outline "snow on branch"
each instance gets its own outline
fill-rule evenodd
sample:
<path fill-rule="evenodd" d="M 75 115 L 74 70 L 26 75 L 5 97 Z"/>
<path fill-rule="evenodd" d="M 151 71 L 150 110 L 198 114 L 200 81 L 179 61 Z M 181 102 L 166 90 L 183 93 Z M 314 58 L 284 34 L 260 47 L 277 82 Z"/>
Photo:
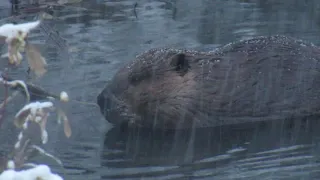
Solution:
<path fill-rule="evenodd" d="M 69 102 L 69 97 L 67 93 L 63 91 L 58 95 L 50 93 L 40 87 L 30 83 L 27 83 L 22 80 L 17 80 L 6 76 L 0 71 L 0 85 L 15 91 L 11 96 L 5 97 L 4 101 L 0 105 L 0 109 L 5 109 L 4 105 L 10 101 L 18 92 L 22 92 L 27 99 L 25 105 L 16 114 L 13 119 L 13 123 L 20 131 L 17 136 L 17 140 L 13 145 L 11 153 L 2 158 L 0 166 L 5 168 L 0 170 L 0 180 L 14 180 L 18 179 L 23 180 L 33 180 L 37 179 L 56 180 L 60 180 L 64 179 L 60 176 L 51 172 L 50 167 L 43 164 L 38 165 L 33 163 L 27 162 L 33 157 L 37 155 L 42 155 L 52 159 L 62 167 L 62 162 L 57 158 L 44 150 L 42 146 L 48 142 L 49 138 L 46 125 L 51 116 L 52 113 L 56 113 L 56 119 L 59 125 L 63 121 L 64 134 L 69 138 L 72 133 L 68 118 L 63 110 L 59 107 L 55 106 L 54 101 Z M 38 49 L 27 41 L 27 37 L 31 30 L 35 29 L 40 25 L 41 21 L 35 21 L 19 24 L 5 24 L 0 27 L 0 39 L 4 39 L 6 44 L 8 45 L 8 52 L 1 57 L 8 57 L 10 64 L 19 65 L 23 59 L 22 52 L 26 54 L 28 61 L 29 68 L 39 77 L 45 74 L 47 64 L 45 59 L 41 54 Z"/>
<path fill-rule="evenodd" d="M 41 77 L 47 72 L 46 67 L 47 65 L 46 60 L 41 54 L 39 50 L 32 44 L 27 42 L 27 38 L 30 31 L 36 28 L 40 25 L 41 21 L 39 19 L 38 21 L 30 22 L 19 24 L 11 24 L 11 23 L 0 26 L 0 39 L 4 39 L 8 46 L 8 52 L 0 57 L 9 59 L 9 63 L 15 65 L 19 65 L 23 58 L 22 54 L 24 51 L 27 57 L 30 70 L 34 72 L 37 77 Z"/>

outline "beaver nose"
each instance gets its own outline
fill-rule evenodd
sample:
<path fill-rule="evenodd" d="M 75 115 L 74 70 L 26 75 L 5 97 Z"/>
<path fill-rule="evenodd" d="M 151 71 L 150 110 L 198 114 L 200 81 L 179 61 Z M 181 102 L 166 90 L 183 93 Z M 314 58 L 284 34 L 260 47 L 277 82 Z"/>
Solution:
<path fill-rule="evenodd" d="M 103 91 L 105 92 L 99 94 L 97 98 L 97 103 L 100 108 L 100 111 L 107 121 L 108 121 L 113 124 L 120 124 L 127 121 L 132 118 L 130 113 L 126 112 L 128 111 L 128 109 L 125 103 L 116 97 L 113 93 L 107 91 Z"/>
<path fill-rule="evenodd" d="M 124 109 L 123 104 L 122 102 L 115 97 L 112 93 L 108 92 L 104 92 L 104 93 L 99 94 L 97 102 L 98 106 L 99 105 L 101 113 L 106 117 L 110 118 L 115 115 L 119 112 L 120 112 Z"/>
<path fill-rule="evenodd" d="M 112 101 L 109 93 L 101 93 L 100 95 L 99 93 L 97 100 L 97 104 L 99 105 L 101 113 L 105 116 L 108 116 L 109 114 L 110 109 L 112 109 Z"/>

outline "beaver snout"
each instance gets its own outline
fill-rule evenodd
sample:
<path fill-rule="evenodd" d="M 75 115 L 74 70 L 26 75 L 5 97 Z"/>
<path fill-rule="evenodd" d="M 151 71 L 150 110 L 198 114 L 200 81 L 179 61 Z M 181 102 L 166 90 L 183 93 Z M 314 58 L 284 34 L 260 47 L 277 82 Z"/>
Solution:
<path fill-rule="evenodd" d="M 101 112 L 105 117 L 108 110 L 110 107 L 110 98 L 106 98 L 104 94 L 104 92 L 101 92 L 97 97 L 97 103 L 100 109 Z"/>
<path fill-rule="evenodd" d="M 110 123 L 115 124 L 120 124 L 125 123 L 130 121 L 130 119 L 132 118 L 125 113 L 123 113 L 128 111 L 128 109 L 125 104 L 120 100 L 115 97 L 112 93 L 104 91 L 105 92 L 100 93 L 97 98 L 97 103 L 100 108 L 100 111 L 103 115 Z"/>

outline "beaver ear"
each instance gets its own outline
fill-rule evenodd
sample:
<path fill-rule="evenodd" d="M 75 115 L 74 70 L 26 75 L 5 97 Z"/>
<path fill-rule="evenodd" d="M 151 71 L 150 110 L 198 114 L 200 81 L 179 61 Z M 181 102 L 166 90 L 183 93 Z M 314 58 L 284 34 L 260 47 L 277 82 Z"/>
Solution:
<path fill-rule="evenodd" d="M 189 68 L 190 68 L 189 61 L 186 56 L 186 55 L 182 53 L 178 53 L 180 54 L 177 54 L 173 56 L 172 56 L 170 64 L 173 68 L 174 66 L 174 70 L 181 74 L 182 76 L 187 73 Z"/>

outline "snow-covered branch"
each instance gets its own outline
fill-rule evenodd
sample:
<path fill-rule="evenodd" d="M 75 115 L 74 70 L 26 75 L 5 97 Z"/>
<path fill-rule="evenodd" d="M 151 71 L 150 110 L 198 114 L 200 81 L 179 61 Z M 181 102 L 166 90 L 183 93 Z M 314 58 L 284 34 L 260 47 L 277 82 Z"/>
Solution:
<path fill-rule="evenodd" d="M 3 75 L 0 70 L 0 84 L 11 89 L 15 90 L 15 92 L 23 92 L 27 99 L 26 103 L 21 110 L 16 113 L 13 120 L 14 125 L 21 130 L 17 136 L 17 140 L 13 145 L 12 152 L 6 156 L 0 164 L 0 167 L 4 167 L 4 169 L 0 170 L 0 180 L 13 180 L 17 179 L 26 180 L 44 179 L 49 180 L 62 180 L 63 178 L 56 174 L 53 174 L 48 166 L 43 164 L 38 165 L 28 162 L 34 155 L 43 155 L 52 159 L 62 166 L 62 163 L 59 159 L 45 151 L 42 146 L 48 142 L 49 136 L 46 128 L 47 122 L 51 118 L 50 114 L 55 112 L 57 116 L 56 119 L 60 125 L 63 120 L 63 127 L 66 137 L 70 137 L 72 133 L 68 118 L 62 109 L 54 105 L 54 100 L 65 102 L 69 102 L 69 97 L 67 93 L 63 91 L 59 95 L 55 95 L 46 91 L 38 86 L 30 83 L 27 83 L 22 80 L 16 80 Z M 1 57 L 8 57 L 10 64 L 19 65 L 23 59 L 22 54 L 24 51 L 28 60 L 29 68 L 39 77 L 45 74 L 47 65 L 46 61 L 37 48 L 28 42 L 27 39 L 29 32 L 39 26 L 41 22 L 39 21 L 17 24 L 5 24 L 0 27 L 0 39 L 4 39 L 6 44 L 8 45 L 8 52 Z M 0 104 L 0 109 L 4 109 L 4 105 L 15 97 L 12 95 L 5 98 L 4 102 Z M 25 169 L 25 167 L 32 167 Z"/>

